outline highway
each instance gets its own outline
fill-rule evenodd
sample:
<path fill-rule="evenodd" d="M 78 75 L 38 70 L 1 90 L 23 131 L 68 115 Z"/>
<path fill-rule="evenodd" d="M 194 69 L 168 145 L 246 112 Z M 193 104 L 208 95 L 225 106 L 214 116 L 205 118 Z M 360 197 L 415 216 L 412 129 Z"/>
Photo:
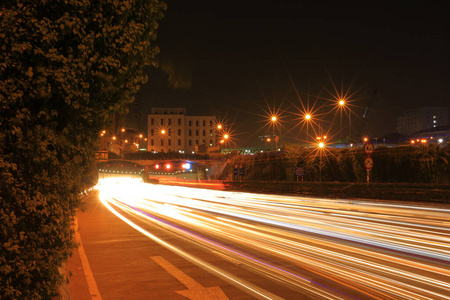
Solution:
<path fill-rule="evenodd" d="M 160 185 L 147 184 L 131 179 L 110 179 L 101 181 L 98 186 L 100 201 L 115 215 L 150 239 L 246 293 L 250 297 L 260 299 L 450 299 L 450 208 L 425 205 L 339 199 L 334 200 L 304 197 L 243 193 Z"/>

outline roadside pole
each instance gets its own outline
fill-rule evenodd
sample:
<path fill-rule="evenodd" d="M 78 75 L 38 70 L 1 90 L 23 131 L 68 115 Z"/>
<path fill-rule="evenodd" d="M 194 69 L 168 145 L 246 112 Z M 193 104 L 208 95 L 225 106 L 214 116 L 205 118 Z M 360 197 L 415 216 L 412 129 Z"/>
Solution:
<path fill-rule="evenodd" d="M 365 142 L 364 145 L 364 150 L 366 154 L 366 157 L 364 161 L 364 167 L 366 168 L 367 174 L 367 183 L 371 182 L 370 181 L 370 171 L 373 167 L 374 165 L 374 161 L 371 155 L 374 151 L 374 145 L 370 142 Z"/>

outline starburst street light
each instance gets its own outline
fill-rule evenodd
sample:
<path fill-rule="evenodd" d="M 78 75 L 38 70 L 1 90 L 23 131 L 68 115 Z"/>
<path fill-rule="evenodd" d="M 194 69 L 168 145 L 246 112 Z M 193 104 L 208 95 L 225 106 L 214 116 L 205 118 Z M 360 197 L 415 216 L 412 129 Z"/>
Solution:
<path fill-rule="evenodd" d="M 339 111 L 340 119 L 340 139 L 342 142 L 342 125 L 343 119 L 342 115 L 347 113 L 348 117 L 348 134 L 350 140 L 352 136 L 352 132 L 351 115 L 355 114 L 352 109 L 358 107 L 354 103 L 360 99 L 355 98 L 356 94 L 360 91 L 362 87 L 354 89 L 355 79 L 356 78 L 352 79 L 350 83 L 344 83 L 344 79 L 341 80 L 340 86 L 336 84 L 332 77 L 328 71 L 328 75 L 331 83 L 332 89 L 325 89 L 330 97 L 322 98 L 329 101 L 332 108 L 335 112 L 332 122 L 333 123 Z"/>

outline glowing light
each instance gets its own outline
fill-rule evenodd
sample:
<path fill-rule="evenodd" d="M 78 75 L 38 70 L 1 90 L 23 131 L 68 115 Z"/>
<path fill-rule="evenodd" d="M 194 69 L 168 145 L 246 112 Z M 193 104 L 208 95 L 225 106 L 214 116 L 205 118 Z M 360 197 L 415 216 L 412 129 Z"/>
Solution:
<path fill-rule="evenodd" d="M 218 124 L 217 127 L 217 129 L 220 129 L 218 130 L 222 129 L 222 125 L 220 124 Z"/>
<path fill-rule="evenodd" d="M 227 135 L 226 133 L 224 136 L 224 139 L 228 139 L 229 137 L 228 133 Z"/>
<path fill-rule="evenodd" d="M 277 117 L 276 116 L 272 116 L 271 119 L 272 122 L 276 122 L 277 121 Z"/>
<path fill-rule="evenodd" d="M 363 140 L 365 141 L 363 142 L 365 142 L 369 141 L 368 140 L 367 136 L 366 138 L 365 136 Z"/>
<path fill-rule="evenodd" d="M 319 143 L 319 148 L 324 148 L 325 144 L 322 142 Z"/>
<path fill-rule="evenodd" d="M 161 129 L 161 134 L 165 134 L 166 132 L 167 131 L 163 129 L 162 131 Z"/>
<path fill-rule="evenodd" d="M 345 101 L 341 99 L 340 101 L 339 99 L 339 104 L 340 106 L 344 106 L 345 105 Z"/>
<path fill-rule="evenodd" d="M 125 132 L 125 128 L 122 128 L 121 131 L 124 132 Z"/>
<path fill-rule="evenodd" d="M 116 140 L 116 136 L 113 136 L 112 139 L 115 140 Z"/>
<path fill-rule="evenodd" d="M 128 140 L 123 141 L 126 143 L 128 143 Z"/>
<path fill-rule="evenodd" d="M 166 169 L 169 170 L 172 168 L 171 164 L 169 163 L 168 162 L 165 166 Z"/>
<path fill-rule="evenodd" d="M 143 134 L 139 134 L 139 138 L 142 138 L 143 136 Z"/>
<path fill-rule="evenodd" d="M 156 168 L 154 169 L 160 169 L 160 165 L 158 164 L 157 163 L 154 167 Z"/>
<path fill-rule="evenodd" d="M 311 119 L 311 115 L 310 114 L 306 114 L 305 117 L 306 120 L 310 120 Z"/>

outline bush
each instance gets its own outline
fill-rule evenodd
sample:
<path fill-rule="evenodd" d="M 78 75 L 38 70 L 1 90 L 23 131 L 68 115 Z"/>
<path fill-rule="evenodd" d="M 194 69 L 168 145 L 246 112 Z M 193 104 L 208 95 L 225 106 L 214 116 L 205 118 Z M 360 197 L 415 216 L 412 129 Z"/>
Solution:
<path fill-rule="evenodd" d="M 299 148 L 294 145 L 288 145 L 282 152 L 260 153 L 253 155 L 237 155 L 232 158 L 232 165 L 242 165 L 246 172 L 245 180 L 254 181 L 264 180 L 273 181 L 296 181 L 295 171 L 297 167 L 305 168 L 306 174 L 303 180 L 310 181 L 364 182 L 367 178 L 367 172 L 363 164 L 366 155 L 361 148 L 340 149 L 330 148 L 321 153 L 316 149 Z M 450 155 L 449 147 L 444 148 L 433 145 L 423 147 L 401 146 L 393 148 L 388 148 L 383 146 L 377 147 L 372 156 L 375 162 L 370 174 L 371 182 L 390 183 L 399 182 L 448 183 L 450 176 Z"/>
<path fill-rule="evenodd" d="M 143 71 L 143 66 L 154 65 L 158 49 L 152 45 L 157 24 L 161 17 L 165 4 L 158 1 L 65 1 L 51 0 L 37 3 L 23 0 L 5 0 L 0 3 L 0 37 L 2 41 L 0 56 L 0 299 L 49 299 L 54 296 L 62 279 L 58 269 L 69 256 L 74 246 L 70 227 L 72 219 L 81 202 L 79 196 L 86 187 L 93 184 L 92 170 L 94 154 L 94 143 L 112 113 L 123 111 L 128 103 L 132 102 L 140 84 L 146 80 Z"/>

